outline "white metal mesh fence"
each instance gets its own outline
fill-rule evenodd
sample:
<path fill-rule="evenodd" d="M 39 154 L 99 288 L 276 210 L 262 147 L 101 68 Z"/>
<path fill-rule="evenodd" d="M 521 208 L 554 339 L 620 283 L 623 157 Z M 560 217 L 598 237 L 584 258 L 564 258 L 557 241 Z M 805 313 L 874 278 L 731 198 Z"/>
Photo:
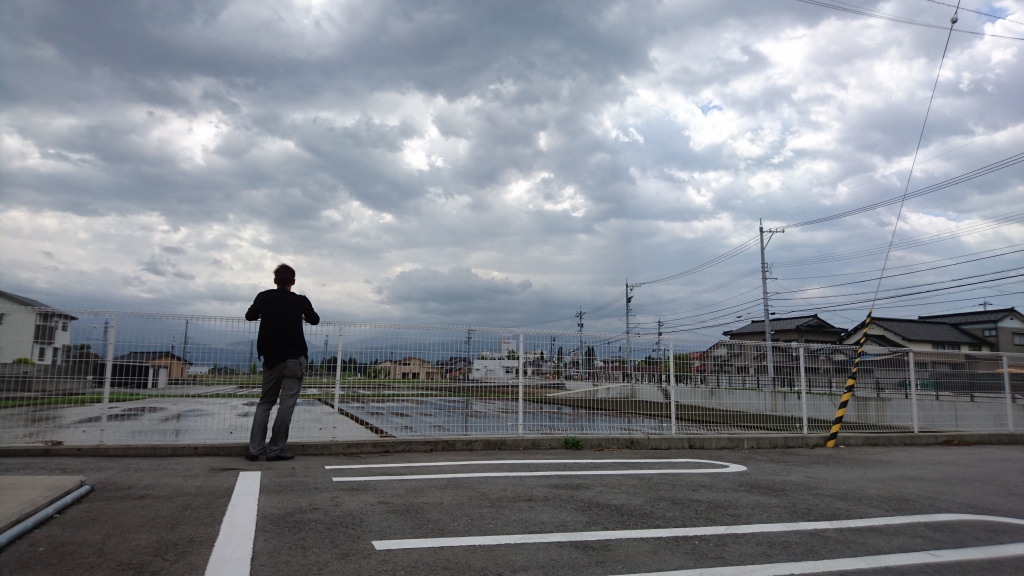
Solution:
<path fill-rule="evenodd" d="M 768 377 L 765 343 L 475 328 L 326 322 L 305 328 L 310 364 L 292 422 L 291 441 L 480 435 L 826 433 L 830 427 L 856 349 L 847 346 L 774 344 L 772 377 Z M 12 307 L 0 311 L 0 444 L 88 444 L 246 442 L 261 387 L 260 363 L 256 350 L 257 323 L 236 318 L 53 310 Z M 1024 356 L 971 352 L 869 348 L 861 362 L 857 389 L 844 423 L 844 431 L 997 431 L 1023 427 L 1024 419 Z"/>

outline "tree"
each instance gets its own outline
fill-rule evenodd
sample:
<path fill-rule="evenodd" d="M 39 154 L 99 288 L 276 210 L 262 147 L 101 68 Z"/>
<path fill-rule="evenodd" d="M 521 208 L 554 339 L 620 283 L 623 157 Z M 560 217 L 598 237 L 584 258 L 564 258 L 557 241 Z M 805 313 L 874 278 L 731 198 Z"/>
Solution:
<path fill-rule="evenodd" d="M 676 353 L 674 356 L 674 365 L 677 383 L 684 383 L 689 381 L 693 366 L 693 360 L 688 353 Z"/>
<path fill-rule="evenodd" d="M 556 363 L 560 366 L 562 366 L 564 359 L 563 347 L 559 346 L 557 350 L 557 359 Z"/>

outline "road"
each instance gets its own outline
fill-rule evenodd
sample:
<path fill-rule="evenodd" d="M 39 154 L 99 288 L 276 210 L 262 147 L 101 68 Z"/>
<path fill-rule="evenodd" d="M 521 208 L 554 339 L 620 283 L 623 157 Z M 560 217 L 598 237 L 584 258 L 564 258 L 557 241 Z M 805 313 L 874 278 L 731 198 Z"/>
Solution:
<path fill-rule="evenodd" d="M 252 575 L 309 574 L 561 574 L 608 575 L 868 557 L 1024 543 L 1024 525 L 980 520 L 946 520 L 840 528 L 807 527 L 769 532 L 753 527 L 742 533 L 656 536 L 644 532 L 606 540 L 570 541 L 587 532 L 812 522 L 938 514 L 973 514 L 1024 519 L 1024 446 L 941 446 L 937 447 L 742 451 L 520 451 L 303 457 L 288 462 L 250 463 L 241 458 L 11 458 L 0 461 L 0 474 L 81 474 L 96 485 L 96 491 L 0 553 L 0 574 L 204 574 L 242 471 L 259 471 L 251 565 Z M 1010 557 L 866 569 L 843 563 L 835 574 L 880 575 L 1024 574 L 1024 555 Z M 559 533 L 556 542 L 451 546 L 449 541 L 419 543 L 433 547 L 403 549 L 393 540 L 540 534 Z M 459 461 L 560 460 L 627 460 L 631 462 L 494 464 L 332 469 L 325 466 L 433 463 Z M 363 476 L 486 474 L 562 471 L 567 474 L 333 481 Z M 700 459 L 725 463 L 640 462 L 636 459 Z M 654 473 L 650 470 L 691 470 L 685 473 Z M 598 470 L 630 473 L 579 474 Z"/>

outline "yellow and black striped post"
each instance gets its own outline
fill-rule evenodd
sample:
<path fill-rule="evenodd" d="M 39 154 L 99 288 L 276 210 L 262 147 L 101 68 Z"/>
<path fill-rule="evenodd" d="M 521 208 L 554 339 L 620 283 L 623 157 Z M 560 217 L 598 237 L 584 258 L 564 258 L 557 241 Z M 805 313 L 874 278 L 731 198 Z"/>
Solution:
<path fill-rule="evenodd" d="M 851 372 L 847 380 L 843 395 L 835 416 L 826 445 L 827 449 L 835 447 L 840 429 L 850 400 L 851 400 L 856 383 L 859 364 L 863 352 L 868 330 L 872 319 L 872 312 L 870 309 L 864 324 L 864 330 L 861 337 L 858 342 L 858 347 Z"/>

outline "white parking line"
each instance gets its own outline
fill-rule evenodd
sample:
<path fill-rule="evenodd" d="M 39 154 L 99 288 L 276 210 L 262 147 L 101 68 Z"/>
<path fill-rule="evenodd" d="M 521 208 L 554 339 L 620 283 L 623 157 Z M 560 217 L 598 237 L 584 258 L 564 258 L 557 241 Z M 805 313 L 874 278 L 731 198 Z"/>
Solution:
<path fill-rule="evenodd" d="M 259 497 L 261 471 L 240 472 L 219 533 L 205 572 L 206 576 L 248 576 L 250 571 Z"/>
<path fill-rule="evenodd" d="M 601 540 L 700 536 L 849 528 L 894 525 L 916 523 L 958 521 L 984 521 L 1020 525 L 1024 525 L 1024 520 L 994 516 L 967 514 L 930 514 L 831 521 L 716 526 L 660 529 L 527 534 L 466 537 L 414 539 L 372 541 L 373 546 L 378 550 L 445 547 L 592 541 Z"/>
<path fill-rule="evenodd" d="M 628 575 L 632 576 L 780 576 L 821 573 L 849 570 L 856 570 L 962 561 L 994 559 L 1024 556 L 1024 542 L 1000 545 L 906 553 L 799 562 L 692 569 Z"/>
<path fill-rule="evenodd" d="M 508 460 L 462 461 L 427 463 L 334 466 L 326 467 L 331 469 L 358 468 L 367 468 L 468 465 L 511 464 L 592 463 L 618 462 L 699 463 L 723 466 L 718 468 L 623 470 L 573 470 L 514 472 L 494 472 L 410 475 L 366 476 L 334 477 L 333 482 L 348 482 L 396 480 L 416 480 L 495 477 L 529 477 L 578 475 L 582 476 L 595 475 L 637 475 L 727 473 L 743 471 L 747 468 L 741 465 L 715 461 L 688 459 L 644 459 L 610 460 Z"/>
<path fill-rule="evenodd" d="M 723 466 L 738 466 L 730 463 L 697 459 L 547 459 L 543 460 L 495 460 L 473 461 L 453 461 L 410 463 L 370 464 L 360 465 L 337 465 L 325 466 L 325 469 L 357 469 L 380 468 L 411 467 L 446 466 L 469 465 L 514 464 L 545 464 L 568 463 L 572 464 L 583 463 L 694 463 L 712 464 Z"/>

